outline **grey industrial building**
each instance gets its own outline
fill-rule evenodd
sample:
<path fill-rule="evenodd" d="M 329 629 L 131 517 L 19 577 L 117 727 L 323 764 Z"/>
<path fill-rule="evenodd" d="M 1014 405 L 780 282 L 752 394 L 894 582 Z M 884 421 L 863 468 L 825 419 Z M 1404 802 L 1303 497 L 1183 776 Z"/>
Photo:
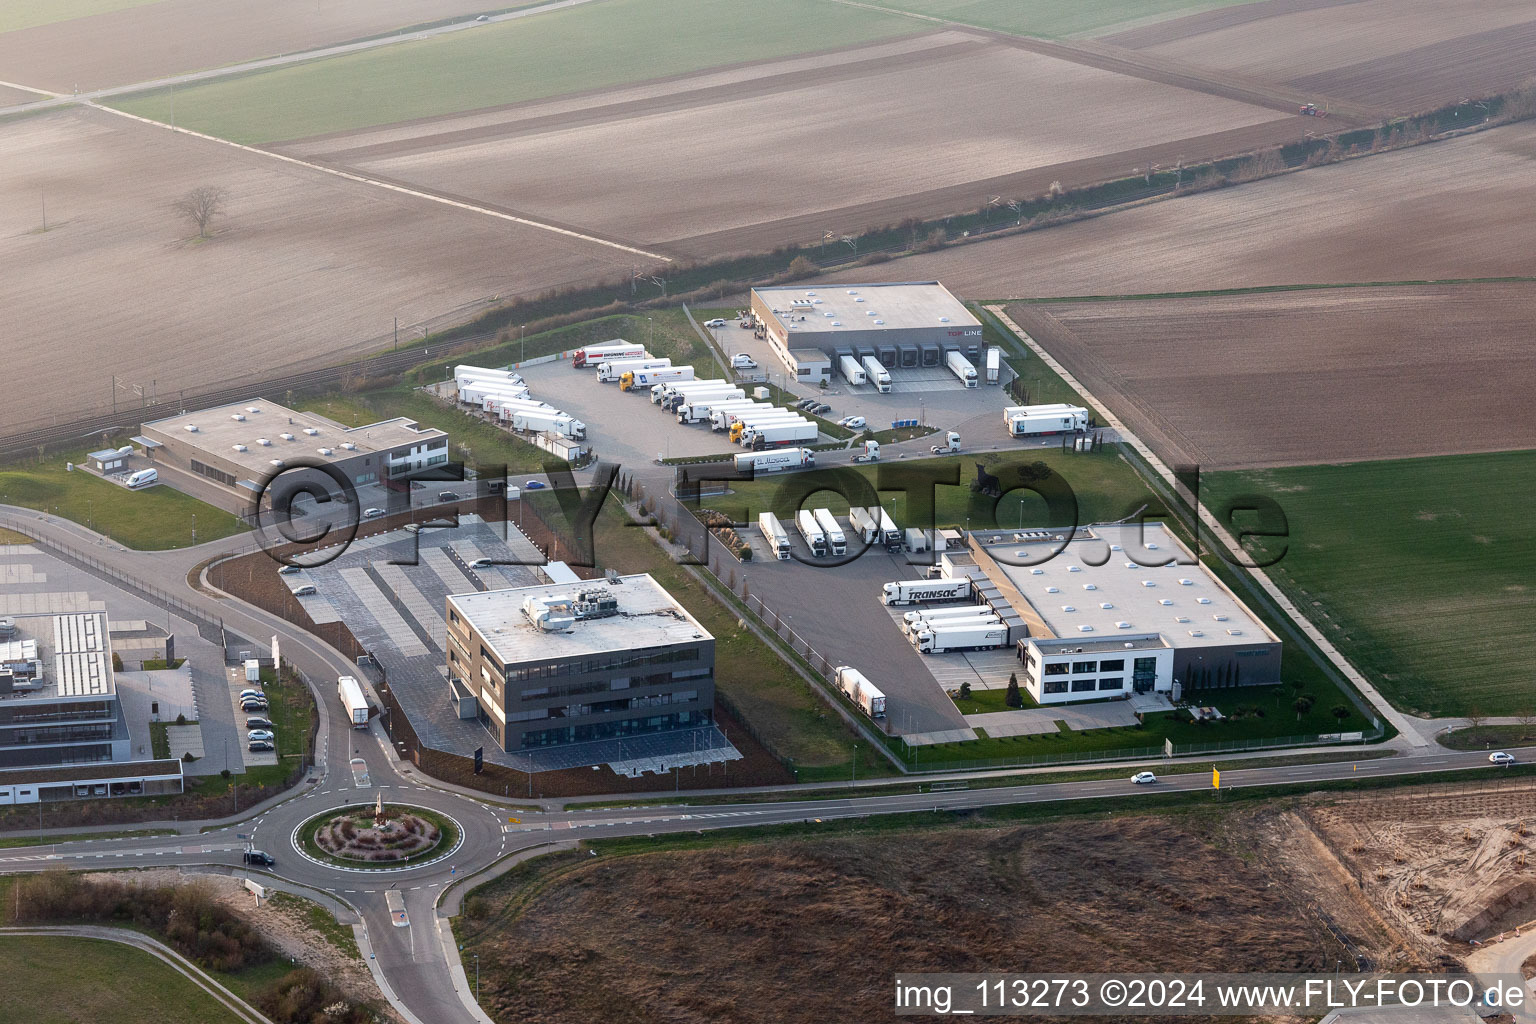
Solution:
<path fill-rule="evenodd" d="M 558 583 L 448 596 L 447 601 L 447 662 L 450 696 L 462 719 L 477 718 L 507 752 L 710 725 L 714 696 L 714 638 L 648 574 L 636 574 L 596 582 Z"/>
<path fill-rule="evenodd" d="M 963 551 L 947 551 L 941 558 L 947 575 L 972 577 L 978 602 L 992 605 L 1009 628 L 1009 638 L 1023 667 L 1020 680 L 1038 703 L 1050 704 L 1152 692 L 1175 694 L 1189 690 L 1279 683 L 1283 643 L 1162 524 L 1132 522 L 1079 527 L 1074 530 L 987 531 L 969 534 Z"/>
<path fill-rule="evenodd" d="M 811 382 L 830 376 L 832 363 L 838 356 L 874 357 L 890 369 L 942 366 L 946 352 L 958 350 L 973 361 L 981 355 L 982 325 L 961 302 L 941 284 L 933 281 L 850 285 L 764 287 L 751 290 L 751 311 L 763 328 L 770 347 L 800 381 Z"/>
<path fill-rule="evenodd" d="M 178 762 L 130 761 L 131 738 L 115 686 L 107 617 L 99 612 L 0 618 L 0 805 L 70 797 L 179 792 L 183 782 Z"/>
<path fill-rule="evenodd" d="M 329 475 L 319 470 L 288 472 L 302 459 L 325 465 L 355 485 L 388 484 L 449 462 L 447 433 L 401 417 L 350 428 L 317 413 L 297 411 L 263 399 L 188 412 L 143 424 L 139 435 L 132 438 L 146 462 L 135 464 L 134 468 L 158 468 L 162 482 L 185 489 L 240 515 L 250 512 L 264 482 L 282 471 L 284 483 L 292 487 L 308 478 L 324 487 Z M 333 481 L 327 487 L 331 494 L 338 489 Z"/>

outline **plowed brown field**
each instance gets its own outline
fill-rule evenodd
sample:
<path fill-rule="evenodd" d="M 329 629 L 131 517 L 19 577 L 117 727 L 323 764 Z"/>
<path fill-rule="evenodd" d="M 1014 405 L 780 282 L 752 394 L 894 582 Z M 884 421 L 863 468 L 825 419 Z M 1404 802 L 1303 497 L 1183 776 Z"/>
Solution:
<path fill-rule="evenodd" d="M 900 259 L 878 269 L 880 279 L 941 281 L 966 298 L 986 298 L 1140 294 L 1277 285 L 1536 275 L 1536 249 L 1527 241 L 1536 231 L 1536 213 L 1528 183 L 1536 169 L 1536 123 L 1521 123 L 1455 140 L 1304 171 L 1250 184 L 1154 204 L 1072 224 Z M 832 281 L 867 281 L 875 271 L 859 268 L 828 275 Z"/>
<path fill-rule="evenodd" d="M 1008 313 L 1165 459 L 1213 469 L 1352 461 L 1385 458 L 1536 448 L 1536 346 L 1536 283 L 1425 287 L 1353 288 L 1200 298 L 1011 305 Z"/>
<path fill-rule="evenodd" d="M 1530 57 L 1536 38 L 1536 13 L 1527 0 L 1362 0 L 1346 3 L 1311 0 L 1270 0 L 1260 3 L 1205 12 L 1108 35 L 1102 41 L 1299 87 L 1316 89 L 1320 93 L 1410 113 L 1470 96 L 1483 95 L 1509 88 L 1536 73 Z"/>
<path fill-rule="evenodd" d="M 850 232 L 915 214 L 937 215 L 982 206 L 995 191 L 1026 195 L 1001 183 L 1010 177 L 1034 173 L 1033 194 L 1056 178 L 1096 180 L 1128 172 L 1149 145 L 1180 153 L 1235 151 L 1299 136 L 1296 119 L 1268 108 L 1087 67 L 963 32 L 942 32 L 911 40 L 674 79 L 662 86 L 648 85 L 306 141 L 281 147 L 289 152 L 617 237 L 703 255 L 819 239 L 825 231 Z"/>
<path fill-rule="evenodd" d="M 397 314 L 405 335 L 410 324 L 494 297 L 536 292 L 567 282 L 628 271 L 612 250 L 314 172 L 94 110 L 77 109 L 0 124 L 6 171 L 0 180 L 0 304 L 7 312 L 4 377 L 37 385 L 10 389 L 0 409 L 0 430 L 26 429 L 110 408 L 112 376 L 167 394 L 216 382 L 265 379 L 287 368 L 334 363 L 340 355 L 385 345 Z M 206 184 L 228 190 L 227 214 L 204 242 L 169 207 L 189 190 Z M 50 230 L 39 231 L 44 198 Z M 119 391 L 119 401 L 137 401 L 131 391 Z"/>
<path fill-rule="evenodd" d="M 517 0 L 335 0 L 319 3 L 311 0 L 162 0 L 152 3 L 0 34 L 0 78 L 67 93 L 77 86 L 83 91 L 147 81 L 170 75 L 380 35 L 402 27 L 521 5 Z"/>

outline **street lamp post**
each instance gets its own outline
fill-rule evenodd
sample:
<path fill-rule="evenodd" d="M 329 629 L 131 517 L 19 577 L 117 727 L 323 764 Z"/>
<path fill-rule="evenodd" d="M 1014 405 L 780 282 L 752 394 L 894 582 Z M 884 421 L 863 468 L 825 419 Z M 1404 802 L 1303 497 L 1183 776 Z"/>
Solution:
<path fill-rule="evenodd" d="M 520 332 L 519 336 L 520 346 L 520 356 L 519 363 L 521 364 L 525 359 L 525 335 L 526 325 L 520 325 Z"/>
<path fill-rule="evenodd" d="M 476 997 L 477 1005 L 480 1001 L 480 982 L 479 957 L 477 953 L 473 954 L 475 961 L 476 973 L 475 977 L 476 993 Z"/>

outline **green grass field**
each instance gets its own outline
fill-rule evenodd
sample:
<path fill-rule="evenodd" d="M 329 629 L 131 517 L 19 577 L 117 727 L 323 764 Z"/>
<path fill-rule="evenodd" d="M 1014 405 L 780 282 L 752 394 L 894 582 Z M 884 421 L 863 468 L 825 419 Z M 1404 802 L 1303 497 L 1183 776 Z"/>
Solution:
<path fill-rule="evenodd" d="M 1074 35 L 1097 34 L 1131 22 L 1152 21 L 1248 2 L 1253 0 L 1107 0 L 1097 3 L 1086 3 L 1081 0 L 871 0 L 877 6 L 946 19 L 999 31 L 1058 38 Z"/>
<path fill-rule="evenodd" d="M 85 455 L 84 450 L 47 456 L 45 462 L 14 462 L 0 469 L 0 503 L 8 503 L 50 512 L 87 526 L 128 547 L 141 550 L 161 550 L 191 546 L 194 515 L 198 544 L 220 539 L 245 530 L 245 525 L 228 512 L 215 508 L 163 484 L 134 492 L 83 471 L 67 472 L 66 462 L 82 463 Z"/>
<path fill-rule="evenodd" d="M 821 0 L 778 0 L 763 4 L 722 3 L 717 0 L 608 0 L 571 9 L 176 90 L 176 124 L 245 143 L 263 143 L 506 104 L 690 72 L 721 65 L 826 50 L 925 30 L 911 19 Z M 121 110 L 169 121 L 171 96 L 157 92 L 118 101 Z"/>
<path fill-rule="evenodd" d="M 110 1021 L 114 1024 L 215 1024 L 239 1020 L 201 988 L 149 953 L 116 942 L 56 936 L 34 937 L 0 936 L 0 957 L 6 965 L 4 998 L 0 1000 L 0 1024 L 69 1024 Z"/>
<path fill-rule="evenodd" d="M 940 527 L 986 529 L 1061 526 L 1064 520 L 1049 515 L 1045 501 L 1031 492 L 1006 489 L 1020 487 L 1018 468 L 1038 461 L 1048 464 L 1069 486 L 1077 503 L 1077 523 L 1086 524 L 1119 520 L 1146 503 L 1151 516 L 1164 506 L 1145 486 L 1129 464 L 1111 450 L 1085 454 L 1063 452 L 1057 447 L 926 459 L 916 463 L 864 466 L 852 470 L 875 487 L 882 472 L 907 472 L 920 465 L 926 473 L 934 467 L 957 467 L 960 484 L 934 487 L 935 523 Z M 785 488 L 785 478 L 769 478 L 731 485 L 731 493 L 705 499 L 701 504 L 728 514 L 737 522 L 753 522 L 762 511 L 773 511 L 782 518 L 794 512 L 787 505 L 793 492 Z M 999 479 L 1006 490 L 1000 502 L 969 491 L 978 462 Z M 827 507 L 836 515 L 845 515 L 850 501 L 828 490 L 807 497 L 804 507 Z M 916 522 L 907 512 L 905 495 L 897 491 L 881 493 L 885 508 L 897 523 Z"/>
<path fill-rule="evenodd" d="M 46 3 L 38 3 L 31 0 L 4 0 L 0 5 L 0 33 L 8 32 L 155 3 L 160 0 L 50 0 Z"/>
<path fill-rule="evenodd" d="M 1475 708 L 1489 715 L 1516 715 L 1532 704 L 1536 673 L 1529 647 L 1530 624 L 1536 616 L 1536 550 L 1529 519 L 1530 500 L 1536 493 L 1536 451 L 1212 474 L 1206 478 L 1204 500 L 1212 508 L 1240 493 L 1267 495 L 1280 503 L 1288 516 L 1290 535 L 1284 557 L 1268 572 L 1290 597 L 1399 709 L 1436 715 L 1459 715 Z"/>

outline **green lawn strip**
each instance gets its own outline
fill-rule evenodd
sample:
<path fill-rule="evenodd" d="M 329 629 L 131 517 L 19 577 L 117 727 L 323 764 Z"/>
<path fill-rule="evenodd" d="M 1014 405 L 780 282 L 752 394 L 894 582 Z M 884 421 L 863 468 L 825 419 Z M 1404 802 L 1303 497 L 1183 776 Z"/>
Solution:
<path fill-rule="evenodd" d="M 1008 33 L 1059 38 L 1075 35 L 1100 34 L 1122 24 L 1156 21 L 1198 11 L 1252 2 L 1248 0 L 1113 0 L 1097 3 L 1083 3 L 1079 0 L 872 0 L 875 6 L 915 13 Z"/>
<path fill-rule="evenodd" d="M 1266 572 L 1294 603 L 1400 710 L 1434 716 L 1520 714 L 1534 707 L 1526 647 L 1536 596 L 1530 573 L 1536 557 L 1526 511 L 1529 496 L 1536 493 L 1536 452 L 1527 451 L 1211 474 L 1205 477 L 1205 504 L 1218 513 L 1241 494 L 1267 496 L 1280 504 L 1288 519 L 1289 538 L 1255 541 L 1256 553 L 1281 559 Z"/>
<path fill-rule="evenodd" d="M 952 700 L 963 715 L 970 715 L 1021 710 L 1010 707 L 1006 704 L 1007 691 L 1005 687 L 994 689 L 972 689 L 969 699 L 962 699 L 956 694 L 952 694 Z M 1039 706 L 1021 685 L 1019 693 L 1022 702 L 1021 709 L 1032 709 Z"/>
<path fill-rule="evenodd" d="M 165 659 L 150 659 L 144 660 L 141 664 L 142 671 L 157 671 L 180 668 L 185 662 L 186 658 L 178 658 L 173 661 L 168 663 Z"/>
<path fill-rule="evenodd" d="M 152 722 L 150 726 L 152 755 L 155 759 L 166 759 L 171 756 L 167 730 L 169 723 L 161 722 Z"/>
<path fill-rule="evenodd" d="M 738 625 L 739 616 L 724 607 L 693 578 L 629 523 L 629 519 L 612 499 L 594 524 L 595 546 L 604 566 L 625 573 L 648 572 L 716 638 L 716 686 L 737 709 L 770 749 L 793 761 L 799 781 L 819 781 L 825 778 L 839 778 L 851 771 L 855 739 L 827 706 L 779 656 L 750 630 Z M 890 764 L 861 743 L 858 750 L 860 775 L 892 771 Z"/>
<path fill-rule="evenodd" d="M 769 803 L 787 800 L 844 800 L 877 795 L 897 795 L 940 791 L 934 782 L 894 782 L 876 787 L 798 790 L 787 792 L 724 794 L 717 796 L 570 802 L 566 808 L 571 810 L 624 807 L 724 804 L 729 803 Z M 957 787 L 963 789 L 987 789 L 1128 778 L 1132 771 L 1127 767 L 1107 767 L 1020 774 L 1000 772 L 966 780 Z M 1194 759 L 1167 761 L 1154 768 L 1158 777 L 1208 772 L 1214 764 L 1223 771 L 1345 762 L 1339 753 L 1332 752 L 1234 759 L 1215 762 Z M 1372 748 L 1348 756 L 1348 763 L 1398 756 L 1395 750 Z"/>
<path fill-rule="evenodd" d="M 175 549 L 192 545 L 194 524 L 199 544 L 246 531 L 246 525 L 232 514 L 202 502 L 163 483 L 136 492 L 77 468 L 72 472 L 66 469 L 66 463 L 83 464 L 87 450 L 82 449 L 37 459 L 15 460 L 0 468 L 0 503 L 19 505 L 55 514 L 91 528 L 130 548 L 141 550 Z M 114 448 L 126 442 L 121 437 L 106 445 Z"/>
<path fill-rule="evenodd" d="M 0 954 L 6 965 L 4 1009 L 0 1011 L 0 1020 L 38 1024 L 64 1024 L 77 1021 L 110 1021 L 114 1024 L 214 1024 L 241 1020 L 201 987 L 148 952 L 118 942 L 68 936 L 28 936 L 0 935 Z"/>
<path fill-rule="evenodd" d="M 1004 360 L 1017 375 L 1024 394 L 1018 403 L 1031 405 L 1060 403 L 1088 407 L 1088 403 L 1077 391 L 1065 383 L 1047 363 L 1029 347 L 1004 328 L 993 313 L 983 308 L 982 303 L 970 303 L 972 311 L 983 324 L 983 342 L 1001 347 L 1005 353 Z"/>
<path fill-rule="evenodd" d="M 269 902 L 280 907 L 289 907 L 302 913 L 309 928 L 323 938 L 342 954 L 354 960 L 361 960 L 361 954 L 352 928 L 337 921 L 334 914 L 327 908 L 310 900 L 285 892 L 273 891 L 269 897 Z"/>
<path fill-rule="evenodd" d="M 607 0 L 564 10 L 177 89 L 174 96 L 176 124 L 244 143 L 262 143 L 527 101 L 572 92 L 593 90 L 731 64 L 826 50 L 925 31 L 910 19 L 823 0 L 776 0 L 771 4 L 725 4 L 712 0 Z M 169 122 L 172 97 L 168 88 L 119 99 L 112 104 L 132 113 Z"/>
<path fill-rule="evenodd" d="M 62 836 L 38 835 L 0 835 L 0 848 L 28 847 L 105 839 L 153 837 L 175 834 L 170 830 L 163 829 L 155 830 L 146 829 L 117 832 L 86 833 Z"/>
<path fill-rule="evenodd" d="M 1437 741 L 1441 746 L 1457 750 L 1495 750 L 1505 747 L 1519 747 L 1529 745 L 1536 740 L 1536 725 L 1477 725 L 1454 730 L 1437 736 Z"/>

